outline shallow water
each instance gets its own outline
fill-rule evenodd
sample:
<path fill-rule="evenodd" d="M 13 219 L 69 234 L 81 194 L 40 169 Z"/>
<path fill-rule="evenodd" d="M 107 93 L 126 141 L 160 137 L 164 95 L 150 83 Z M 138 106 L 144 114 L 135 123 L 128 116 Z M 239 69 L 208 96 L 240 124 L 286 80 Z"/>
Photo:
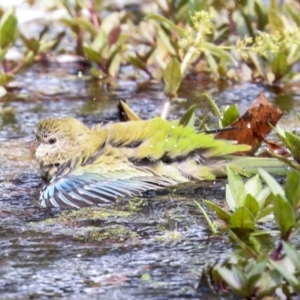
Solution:
<path fill-rule="evenodd" d="M 42 183 L 36 165 L 29 156 L 29 147 L 33 129 L 38 120 L 47 116 L 75 116 L 89 125 L 97 123 L 118 120 L 117 102 L 121 99 L 126 100 L 130 107 L 144 119 L 160 114 L 164 98 L 161 84 L 149 84 L 143 89 L 133 82 L 120 82 L 112 88 L 98 82 L 89 81 L 77 75 L 79 71 L 85 73 L 77 66 L 37 65 L 17 78 L 21 86 L 18 98 L 1 104 L 0 113 L 0 253 L 1 259 L 0 278 L 0 299 L 199 299 L 203 297 L 209 299 L 221 299 L 206 288 L 197 289 L 202 269 L 207 262 L 225 258 L 231 250 L 225 239 L 212 237 L 205 221 L 194 202 L 203 198 L 223 202 L 225 181 L 212 182 L 208 184 L 192 184 L 156 196 L 121 200 L 113 205 L 101 208 L 86 208 L 77 212 L 42 209 L 37 207 L 36 200 Z M 291 127 L 296 126 L 296 114 L 300 111 L 299 96 L 295 91 L 274 91 L 257 84 L 240 84 L 229 88 L 190 81 L 182 85 L 179 96 L 188 100 L 172 105 L 169 119 L 181 116 L 191 104 L 197 103 L 197 116 L 204 116 L 210 110 L 202 92 L 212 92 L 219 106 L 238 103 L 242 112 L 246 110 L 261 92 L 265 92 L 268 99 L 287 112 L 280 122 Z M 75 75 L 65 75 L 66 71 Z"/>

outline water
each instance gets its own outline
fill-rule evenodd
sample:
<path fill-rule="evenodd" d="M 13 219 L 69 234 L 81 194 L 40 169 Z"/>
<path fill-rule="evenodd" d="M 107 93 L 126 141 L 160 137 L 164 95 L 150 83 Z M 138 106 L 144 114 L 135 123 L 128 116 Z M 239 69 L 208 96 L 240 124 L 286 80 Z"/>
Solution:
<path fill-rule="evenodd" d="M 203 297 L 211 299 L 221 299 L 207 288 L 197 289 L 202 269 L 207 262 L 224 258 L 232 251 L 226 238 L 212 236 L 204 219 L 193 200 L 207 199 L 224 202 L 224 181 L 183 186 L 178 190 L 150 197 L 120 200 L 117 204 L 100 208 L 88 208 L 78 211 L 64 211 L 41 209 L 35 204 L 42 184 L 35 162 L 30 159 L 29 147 L 34 127 L 39 120 L 47 116 L 74 116 L 88 124 L 118 120 L 117 102 L 124 99 L 136 113 L 145 119 L 159 114 L 164 101 L 163 88 L 160 84 L 149 85 L 145 88 L 139 88 L 134 82 L 121 82 L 112 87 L 96 82 L 84 80 L 83 76 L 65 76 L 66 66 L 37 65 L 17 78 L 22 87 L 18 96 L 1 104 L 0 123 L 0 254 L 1 258 L 0 279 L 0 299 L 199 299 Z M 185 82 L 178 95 L 187 101 L 174 103 L 171 108 L 169 119 L 180 117 L 190 105 L 196 103 L 198 116 L 204 116 L 210 110 L 202 92 L 212 92 L 219 106 L 237 103 L 244 112 L 263 90 L 268 98 L 287 112 L 280 123 L 292 126 L 296 115 L 299 111 L 298 95 L 292 91 L 285 93 L 270 90 L 261 85 L 243 84 L 230 87 L 218 87 L 211 84 L 203 86 L 193 82 Z M 68 73 L 78 74 L 79 66 L 68 65 Z M 211 124 L 216 119 L 210 118 Z"/>

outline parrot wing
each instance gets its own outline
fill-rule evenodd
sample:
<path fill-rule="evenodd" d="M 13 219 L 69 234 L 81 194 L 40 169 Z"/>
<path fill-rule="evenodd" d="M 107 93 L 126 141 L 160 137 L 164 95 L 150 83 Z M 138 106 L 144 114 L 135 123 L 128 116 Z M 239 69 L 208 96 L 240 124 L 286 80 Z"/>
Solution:
<path fill-rule="evenodd" d="M 142 191 L 153 190 L 176 184 L 176 181 L 163 176 L 159 176 L 150 171 L 147 167 L 137 167 L 120 162 L 118 164 L 106 165 L 91 164 L 84 166 L 80 166 L 66 171 L 62 174 L 54 178 L 42 188 L 40 199 L 41 206 L 46 207 L 73 208 L 79 208 L 96 204 L 103 204 L 113 202 L 119 197 L 141 195 Z"/>

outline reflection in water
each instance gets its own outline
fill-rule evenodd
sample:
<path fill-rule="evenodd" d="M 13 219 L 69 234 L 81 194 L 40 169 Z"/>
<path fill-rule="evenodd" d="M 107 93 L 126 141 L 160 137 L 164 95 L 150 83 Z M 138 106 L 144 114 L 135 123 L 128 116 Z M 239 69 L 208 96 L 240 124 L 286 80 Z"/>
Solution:
<path fill-rule="evenodd" d="M 282 109 L 285 113 L 289 113 L 290 112 L 294 109 L 297 104 L 295 96 L 286 94 L 279 94 L 278 96 L 277 94 L 274 100 L 274 104 Z"/>

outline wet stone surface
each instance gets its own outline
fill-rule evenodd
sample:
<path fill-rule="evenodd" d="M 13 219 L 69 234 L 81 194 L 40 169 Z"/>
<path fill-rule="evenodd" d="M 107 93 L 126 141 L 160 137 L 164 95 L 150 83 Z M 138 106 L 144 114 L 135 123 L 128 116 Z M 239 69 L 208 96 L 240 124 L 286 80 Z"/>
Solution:
<path fill-rule="evenodd" d="M 132 109 L 145 119 L 159 114 L 163 100 L 162 85 L 150 85 L 145 89 L 138 89 L 134 83 L 121 83 L 112 89 L 99 83 L 71 77 L 45 76 L 47 69 L 42 71 L 32 70 L 19 79 L 22 83 L 21 96 L 0 105 L 0 268 L 0 299 L 181 299 L 219 299 L 218 295 L 213 294 L 208 288 L 197 289 L 202 269 L 207 262 L 225 258 L 232 249 L 223 237 L 212 237 L 207 225 L 194 200 L 208 199 L 223 202 L 225 179 L 215 182 L 183 185 L 167 191 L 132 199 L 121 199 L 116 203 L 108 206 L 85 208 L 78 211 L 65 211 L 42 209 L 36 205 L 42 182 L 35 163 L 29 157 L 29 147 L 33 129 L 38 120 L 50 115 L 59 116 L 67 115 L 76 117 L 90 125 L 103 121 L 113 121 L 118 119 L 117 104 L 119 99 L 125 99 Z M 232 91 L 209 87 L 216 95 L 216 99 L 219 105 L 239 102 L 241 110 L 245 110 L 262 90 L 262 86 L 252 85 L 240 86 L 240 95 L 236 86 Z M 180 116 L 193 102 L 198 105 L 197 115 L 204 115 L 210 110 L 202 95 L 204 89 L 191 82 L 183 85 L 180 92 L 180 97 L 186 97 L 187 101 L 183 103 L 175 103 L 171 110 L 170 119 Z M 275 101 L 277 96 L 270 91 L 266 91 L 268 99 Z"/>

